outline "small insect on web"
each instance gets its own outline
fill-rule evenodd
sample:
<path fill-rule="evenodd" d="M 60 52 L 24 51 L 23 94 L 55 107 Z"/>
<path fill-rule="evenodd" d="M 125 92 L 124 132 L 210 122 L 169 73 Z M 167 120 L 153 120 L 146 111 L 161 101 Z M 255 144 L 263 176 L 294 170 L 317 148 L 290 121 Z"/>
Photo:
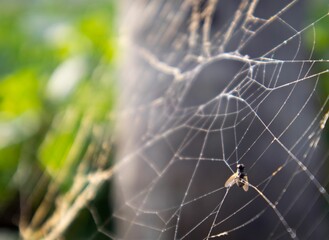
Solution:
<path fill-rule="evenodd" d="M 248 191 L 249 186 L 247 174 L 245 172 L 245 166 L 242 164 L 238 164 L 237 167 L 237 171 L 227 179 L 224 186 L 227 188 L 229 188 L 233 186 L 235 184 L 237 184 L 238 187 L 243 187 L 244 191 Z"/>

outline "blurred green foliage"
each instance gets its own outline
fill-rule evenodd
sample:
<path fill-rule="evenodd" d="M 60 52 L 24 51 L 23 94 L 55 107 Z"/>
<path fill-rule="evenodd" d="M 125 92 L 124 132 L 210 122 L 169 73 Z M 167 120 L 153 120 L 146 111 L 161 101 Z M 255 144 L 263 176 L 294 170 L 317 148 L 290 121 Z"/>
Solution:
<path fill-rule="evenodd" d="M 314 29 L 310 28 L 307 32 L 307 44 L 310 48 L 314 48 L 314 52 L 312 58 L 315 59 L 329 59 L 329 28 L 328 5 L 328 1 L 324 0 L 319 0 L 312 2 L 308 3 L 308 13 L 310 19 L 318 19 L 320 15 L 324 17 L 314 24 Z M 320 77 L 319 87 L 318 90 L 324 102 L 329 94 L 329 78 L 328 74 L 325 74 Z M 317 64 L 318 72 L 323 71 L 328 68 L 328 63 L 324 62 L 323 64 Z"/>
<path fill-rule="evenodd" d="M 116 45 L 115 1 L 108 0 L 88 1 L 81 0 L 55 1 L 33 0 L 29 1 L 9 0 L 0 0 L 0 183 L 0 210 L 4 211 L 21 190 L 23 181 L 34 175 L 36 183 L 40 175 L 46 172 L 50 181 L 58 181 L 58 175 L 63 176 L 58 184 L 69 185 L 75 174 L 75 168 L 86 150 L 95 125 L 109 124 L 109 114 L 114 105 L 116 97 L 116 90 L 114 70 L 115 65 Z M 25 169 L 18 171 L 20 165 L 36 166 Z M 25 189 L 27 194 L 30 189 Z M 34 172 L 38 168 L 38 173 Z"/>

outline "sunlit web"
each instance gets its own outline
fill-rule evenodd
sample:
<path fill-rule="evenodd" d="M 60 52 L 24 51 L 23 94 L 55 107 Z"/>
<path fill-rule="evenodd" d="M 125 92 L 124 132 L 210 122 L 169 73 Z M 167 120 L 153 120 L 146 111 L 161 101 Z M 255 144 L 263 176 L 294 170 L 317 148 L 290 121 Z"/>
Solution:
<path fill-rule="evenodd" d="M 123 149 L 117 163 L 123 166 L 117 177 L 120 196 L 113 215 L 108 221 L 116 221 L 120 228 L 118 235 L 106 233 L 113 237 L 132 239 L 203 239 L 221 237 L 236 239 L 245 235 L 258 239 L 328 238 L 329 232 L 326 228 L 328 219 L 326 209 L 329 199 L 325 188 L 327 180 L 323 177 L 326 159 L 318 146 L 323 126 L 321 122 L 326 110 L 326 104 L 315 110 L 319 99 L 315 91 L 320 78 L 328 73 L 327 60 L 315 60 L 314 51 L 317 42 L 316 27 L 328 18 L 327 14 L 308 24 L 303 16 L 303 7 L 299 2 L 271 3 L 264 1 L 242 1 L 233 3 L 228 1 L 153 1 L 141 3 L 128 7 L 126 31 L 123 40 L 129 48 L 124 87 L 125 92 L 119 118 Z M 251 187 L 247 193 L 237 187 L 225 188 L 224 184 L 227 178 L 236 171 L 236 163 L 244 163 Z"/>
<path fill-rule="evenodd" d="M 112 239 L 209 239 L 213 238 L 236 239 L 329 239 L 329 198 L 326 188 L 328 181 L 326 176 L 327 160 L 321 139 L 328 116 L 327 99 L 323 102 L 316 90 L 321 80 L 328 77 L 328 61 L 319 59 L 315 55 L 318 39 L 316 28 L 328 20 L 328 12 L 308 23 L 305 16 L 306 6 L 304 1 L 277 1 L 245 0 L 239 1 L 193 0 L 175 1 L 155 0 L 150 1 L 127 1 L 123 5 L 122 41 L 125 58 L 122 73 L 122 90 L 121 103 L 117 109 L 117 133 L 115 141 L 119 151 L 115 165 L 109 169 L 95 172 L 89 179 L 94 183 L 105 182 L 115 189 L 113 195 L 109 197 L 109 204 L 114 204 L 113 211 L 104 216 L 103 210 L 92 202 L 87 205 L 97 228 L 91 239 L 105 238 Z M 247 192 L 236 186 L 225 188 L 224 183 L 235 172 L 237 163 L 244 163 L 250 186 Z"/>

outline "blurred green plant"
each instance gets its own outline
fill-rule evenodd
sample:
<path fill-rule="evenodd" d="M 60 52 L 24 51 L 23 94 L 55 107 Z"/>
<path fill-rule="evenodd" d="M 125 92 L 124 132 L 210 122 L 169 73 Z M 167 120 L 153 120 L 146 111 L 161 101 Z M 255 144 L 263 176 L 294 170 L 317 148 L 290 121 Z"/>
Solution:
<path fill-rule="evenodd" d="M 17 0 L 11 1 L 5 0 L 0 2 L 0 143 L 0 210 L 4 213 L 9 206 L 17 203 L 18 193 L 28 198 L 32 194 L 39 195 L 39 202 L 34 200 L 30 203 L 26 203 L 27 208 L 36 208 L 42 199 L 43 194 L 36 193 L 38 189 L 45 192 L 42 187 L 35 187 L 39 181 L 56 182 L 60 192 L 64 192 L 72 185 L 78 164 L 85 156 L 88 146 L 93 139 L 95 128 L 103 127 L 107 129 L 112 127 L 109 115 L 115 103 L 116 95 L 116 87 L 114 74 L 116 50 L 116 25 L 115 21 L 116 7 L 114 1 L 100 0 L 96 2 L 71 0 L 67 1 L 49 1 L 35 0 L 26 2 Z"/>
<path fill-rule="evenodd" d="M 314 52 L 312 58 L 317 59 L 329 59 L 329 33 L 328 29 L 329 25 L 329 21 L 328 17 L 323 18 L 314 25 L 314 29 L 310 28 L 307 32 L 307 44 L 310 48 L 314 48 Z M 316 19 L 320 16 L 325 16 L 328 12 L 328 2 L 324 0 L 318 0 L 308 4 L 308 13 L 311 19 Z M 327 73 L 321 76 L 318 89 L 320 94 L 324 101 L 327 97 L 329 93 L 329 77 Z M 317 65 L 319 71 L 323 71 L 324 69 L 328 69 L 328 63 L 324 62 L 321 66 Z"/>
<path fill-rule="evenodd" d="M 328 17 L 322 17 L 315 25 L 307 31 L 306 42 L 309 49 L 314 49 L 312 59 L 320 59 L 329 60 L 329 21 Z M 328 2 L 325 0 L 318 0 L 308 4 L 308 13 L 310 19 L 316 19 L 320 16 L 328 16 Z M 318 95 L 322 104 L 327 102 L 329 94 L 329 74 L 322 74 L 319 79 L 317 90 Z M 316 71 L 320 72 L 328 69 L 328 63 L 329 62 L 325 61 L 316 65 Z M 327 144 L 329 143 L 329 134 L 327 126 L 324 130 Z M 328 111 L 328 107 L 324 107 L 324 111 Z"/>

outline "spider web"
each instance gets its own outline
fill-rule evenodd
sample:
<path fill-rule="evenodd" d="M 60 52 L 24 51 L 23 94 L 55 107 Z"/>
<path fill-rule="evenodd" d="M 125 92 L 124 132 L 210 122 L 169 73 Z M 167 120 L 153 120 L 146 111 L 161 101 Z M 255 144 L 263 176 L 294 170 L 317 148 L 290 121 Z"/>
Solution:
<path fill-rule="evenodd" d="M 305 239 L 309 238 L 324 239 L 329 237 L 327 208 L 329 199 L 325 188 L 327 181 L 324 176 L 325 160 L 318 146 L 322 127 L 321 122 L 326 106 L 316 109 L 317 97 L 315 91 L 320 77 L 328 73 L 327 65 L 324 60 L 314 60 L 314 49 L 316 45 L 316 24 L 329 18 L 327 14 L 316 21 L 306 25 L 301 3 L 296 1 L 276 3 L 256 0 L 252 1 L 163 1 L 139 2 L 129 7 L 125 39 L 129 57 L 123 87 L 125 91 L 119 119 L 122 139 L 119 163 L 124 165 L 117 178 L 118 190 L 121 194 L 111 220 L 118 221 L 119 234 L 108 236 L 129 239 L 202 239 L 225 237 L 229 239 L 241 239 L 245 237 L 256 239 Z M 237 187 L 224 188 L 225 180 L 235 172 L 237 163 L 244 163 L 249 178 L 250 190 L 246 193 Z M 307 36 L 313 41 L 310 48 L 305 49 Z"/>
<path fill-rule="evenodd" d="M 316 59 L 317 35 L 317 26 L 329 20 L 328 11 L 316 20 L 306 21 L 305 12 L 306 4 L 302 1 L 276 1 L 246 0 L 238 1 L 194 0 L 174 1 L 155 0 L 151 1 L 126 1 L 123 5 L 122 33 L 125 55 L 121 80 L 121 102 L 117 109 L 117 129 L 115 142 L 118 147 L 117 161 L 112 167 L 99 170 L 87 177 L 92 191 L 81 205 L 87 207 L 97 228 L 91 239 L 210 239 L 214 238 L 235 239 L 329 239 L 329 196 L 326 189 L 329 180 L 327 176 L 327 156 L 321 139 L 328 116 L 327 100 L 322 100 L 316 91 L 320 81 L 328 76 L 328 60 Z M 92 200 L 100 185 L 105 182 L 113 189 L 113 211 L 106 212 Z M 226 180 L 237 171 L 235 166 L 240 163 L 244 164 L 249 180 L 249 192 L 234 185 L 228 189 L 224 187 Z"/>

